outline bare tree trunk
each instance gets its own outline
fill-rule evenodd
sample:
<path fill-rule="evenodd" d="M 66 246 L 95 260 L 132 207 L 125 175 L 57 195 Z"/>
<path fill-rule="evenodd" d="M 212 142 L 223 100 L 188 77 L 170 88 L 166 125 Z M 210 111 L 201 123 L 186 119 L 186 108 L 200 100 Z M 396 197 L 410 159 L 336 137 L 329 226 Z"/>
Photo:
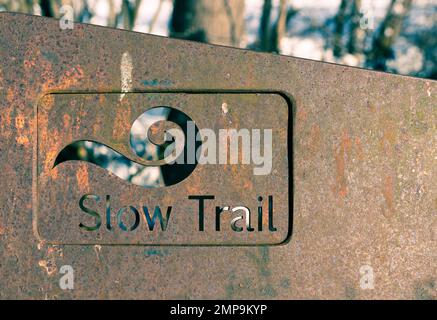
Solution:
<path fill-rule="evenodd" d="M 361 0 L 353 0 L 351 7 L 350 20 L 349 37 L 349 41 L 347 47 L 348 53 L 354 54 L 361 53 L 364 47 L 365 31 L 360 28 L 360 22 L 361 16 L 360 14 Z"/>
<path fill-rule="evenodd" d="M 170 35 L 173 37 L 223 45 L 239 46 L 244 30 L 244 0 L 174 0 L 174 6 L 173 13 L 170 25 Z"/>
<path fill-rule="evenodd" d="M 51 17 L 55 17 L 55 13 L 52 5 L 52 1 L 50 0 L 41 0 L 40 3 L 41 12 L 43 16 Z"/>
<path fill-rule="evenodd" d="M 261 51 L 269 51 L 270 47 L 271 39 L 271 32 L 270 25 L 272 6 L 272 0 L 264 0 L 263 8 L 262 9 L 262 13 L 259 30 L 259 46 L 258 46 Z"/>
<path fill-rule="evenodd" d="M 272 31 L 272 37 L 271 46 L 269 51 L 279 53 L 280 51 L 280 44 L 281 40 L 284 35 L 286 30 L 287 20 L 287 1 L 285 0 L 280 0 L 279 11 L 277 20 Z"/>
<path fill-rule="evenodd" d="M 339 7 L 338 12 L 335 18 L 335 28 L 333 42 L 333 50 L 334 56 L 338 58 L 343 56 L 345 53 L 356 54 L 362 52 L 364 48 L 365 35 L 365 31 L 360 28 L 360 22 L 361 16 L 360 12 L 361 4 L 361 0 L 342 0 Z"/>
<path fill-rule="evenodd" d="M 254 49 L 262 51 L 280 53 L 280 44 L 281 40 L 285 34 L 286 30 L 288 24 L 291 19 L 298 11 L 291 7 L 288 7 L 288 0 L 280 0 L 278 10 L 278 15 L 272 27 L 271 22 L 272 0 L 265 0 L 263 6 L 257 42 L 253 46 Z"/>
<path fill-rule="evenodd" d="M 133 30 L 133 27 L 134 28 L 138 10 L 141 4 L 141 0 L 136 0 L 134 4 L 133 4 L 128 0 L 123 0 L 122 5 L 122 11 L 123 23 L 124 29 L 129 30 Z"/>
<path fill-rule="evenodd" d="M 368 55 L 367 65 L 378 70 L 386 70 L 386 62 L 393 57 L 393 51 L 392 47 L 401 30 L 404 19 L 407 16 L 412 4 L 412 0 L 392 0 L 389 7 L 387 14 L 376 36 L 373 41 L 372 48 Z"/>
<path fill-rule="evenodd" d="M 337 14 L 335 18 L 335 30 L 333 42 L 333 53 L 335 57 L 341 57 L 343 54 L 343 43 L 342 39 L 343 39 L 344 28 L 346 20 L 348 1 L 349 0 L 342 0 Z"/>
<path fill-rule="evenodd" d="M 92 16 L 92 15 L 89 8 L 88 3 L 87 1 L 84 1 L 80 10 L 77 15 L 77 21 L 80 22 L 84 23 L 85 22 L 89 22 L 89 21 Z"/>
<path fill-rule="evenodd" d="M 108 26 L 116 28 L 117 26 L 118 21 L 117 20 L 117 13 L 115 9 L 115 5 L 114 0 L 108 0 L 109 10 L 108 16 L 107 23 Z"/>

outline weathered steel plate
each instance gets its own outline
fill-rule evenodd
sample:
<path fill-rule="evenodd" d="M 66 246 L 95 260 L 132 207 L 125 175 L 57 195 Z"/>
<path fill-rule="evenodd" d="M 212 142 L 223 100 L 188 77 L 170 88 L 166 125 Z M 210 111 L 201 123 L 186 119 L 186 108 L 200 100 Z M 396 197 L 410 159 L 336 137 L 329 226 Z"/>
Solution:
<path fill-rule="evenodd" d="M 34 206 L 38 237 L 43 241 L 53 244 L 95 244 L 240 245 L 279 244 L 286 241 L 290 234 L 289 225 L 291 221 L 288 200 L 288 166 L 287 141 L 289 108 L 285 99 L 276 94 L 233 94 L 137 93 L 127 93 L 122 95 L 118 94 L 52 94 L 44 96 L 38 103 L 37 109 L 38 145 L 38 167 L 37 202 Z M 134 177 L 126 181 L 123 174 L 124 167 L 120 164 L 120 177 L 97 165 L 84 161 L 74 161 L 64 162 L 54 167 L 56 158 L 63 148 L 75 141 L 95 141 L 117 150 L 121 154 L 136 160 L 135 154 L 129 147 L 130 129 L 135 120 L 145 112 L 159 106 L 168 106 L 188 114 L 200 130 L 209 127 L 216 135 L 217 149 L 224 146 L 219 140 L 220 130 L 232 129 L 261 130 L 272 130 L 273 153 L 272 164 L 263 175 L 254 175 L 254 168 L 259 167 L 252 162 L 248 164 L 237 163 L 233 164 L 198 164 L 195 170 L 184 180 L 174 185 L 162 187 L 145 187 L 131 182 L 137 182 Z M 235 224 L 239 231 L 232 230 L 232 219 L 240 213 L 229 211 L 220 214 L 218 228 L 215 206 L 235 208 L 243 205 L 250 209 L 250 231 L 244 226 L 246 219 Z M 156 206 L 161 207 L 164 218 L 169 207 L 171 211 L 166 226 L 162 227 L 158 224 L 151 232 L 142 206 L 147 206 L 146 213 L 152 217 Z M 98 213 L 103 223 L 97 229 L 94 217 L 80 209 L 80 199 L 85 195 L 93 195 L 89 206 Z M 188 199 L 192 196 L 213 196 L 215 199 L 205 199 L 203 214 L 199 209 L 200 199 Z M 120 216 L 127 220 L 125 231 L 123 220 L 120 229 L 117 217 L 120 208 L 130 206 Z M 269 230 L 268 196 L 272 197 L 271 225 L 275 230 Z M 263 209 L 261 220 L 263 225 L 258 229 L 258 206 Z M 96 230 L 81 229 L 80 224 L 87 225 Z M 142 171 L 138 169 L 137 177 L 146 170 L 146 165 Z M 110 219 L 105 219 L 109 205 Z M 135 224 L 136 214 L 140 216 L 139 222 Z M 215 150 L 218 158 L 220 150 Z"/>
<path fill-rule="evenodd" d="M 293 58 L 169 39 L 76 23 L 73 30 L 61 30 L 58 21 L 45 18 L 5 13 L 0 13 L 0 169 L 2 173 L 0 199 L 0 298 L 345 298 L 350 299 L 393 298 L 432 299 L 436 297 L 437 261 L 437 115 L 436 82 Z M 213 246 L 193 246 L 131 245 L 131 240 L 118 238 L 84 239 L 61 222 L 62 212 L 50 212 L 77 202 L 78 190 L 69 188 L 85 186 L 87 191 L 104 196 L 116 183 L 115 193 L 125 189 L 138 190 L 92 164 L 74 161 L 61 163 L 52 171 L 40 166 L 42 158 L 51 159 L 48 168 L 59 150 L 54 148 L 52 158 L 43 150 L 48 147 L 64 147 L 78 137 L 85 126 L 75 133 L 76 117 L 86 122 L 87 118 L 65 108 L 54 108 L 46 115 L 60 114 L 45 124 L 39 114 L 50 97 L 70 103 L 77 94 L 90 94 L 100 98 L 110 92 L 129 101 L 134 92 L 138 99 L 165 99 L 163 91 L 176 98 L 178 93 L 199 92 L 199 98 L 184 94 L 185 100 L 222 99 L 230 93 L 252 95 L 261 92 L 260 101 L 266 98 L 267 112 L 263 113 L 263 123 L 272 124 L 278 117 L 278 107 L 283 105 L 283 97 L 291 101 L 292 113 L 287 119 L 292 131 L 288 145 L 290 173 L 268 188 L 273 194 L 292 197 L 288 203 L 293 215 L 293 230 L 291 240 L 281 245 L 221 246 L 218 238 L 196 239 L 198 244 L 215 242 Z M 181 182 L 181 187 L 204 192 L 203 188 L 219 188 L 193 178 L 203 176 L 199 165 L 188 178 Z M 61 268 L 64 264 L 74 268 L 74 290 L 60 289 Z M 220 185 L 220 197 L 232 198 L 241 187 Z M 186 195 L 174 184 L 171 194 L 162 189 L 170 202 Z M 98 112 L 105 108 L 116 108 L 103 99 L 90 108 Z M 279 237 L 255 238 L 258 243 L 278 243 L 284 239 Z M 142 190 L 132 200 L 125 195 L 127 204 L 142 201 L 146 191 Z M 135 115 L 120 116 L 128 122 L 119 128 L 129 130 Z M 112 126 L 116 118 L 102 117 L 101 126 Z M 217 184 L 228 178 L 228 171 L 217 172 Z M 191 243 L 194 238 L 172 234 L 173 239 Z M 38 134 L 46 132 L 47 144 L 37 140 Z M 97 191 L 94 178 L 104 179 Z M 284 131 L 285 119 L 281 119 L 277 128 Z M 171 239 L 149 239 L 155 241 L 169 244 Z M 241 182 L 242 189 L 246 180 L 255 179 L 246 175 Z M 291 187 L 283 191 L 285 177 Z M 88 184 L 76 182 L 84 178 L 88 176 Z M 232 238 L 229 242 L 236 243 L 243 239 Z M 240 98 L 236 94 L 234 103 L 238 104 Z"/>

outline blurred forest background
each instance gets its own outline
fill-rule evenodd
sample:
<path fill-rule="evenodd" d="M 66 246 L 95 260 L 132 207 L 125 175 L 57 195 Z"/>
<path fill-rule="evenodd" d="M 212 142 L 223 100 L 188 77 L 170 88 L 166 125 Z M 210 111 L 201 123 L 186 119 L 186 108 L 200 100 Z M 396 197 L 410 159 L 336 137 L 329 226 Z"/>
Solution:
<path fill-rule="evenodd" d="M 0 10 L 48 16 L 60 19 L 60 27 L 74 27 L 74 22 L 82 22 L 190 40 L 294 56 L 427 78 L 437 79 L 437 0 L 272 0 L 0 0 Z M 140 166 L 105 146 L 88 142 L 74 145 L 65 151 L 65 159 L 82 159 L 105 168 L 123 179 L 145 187 L 158 187 L 172 184 L 180 179 L 181 169 L 173 170 L 163 167 Z M 162 150 L 147 140 L 144 128 L 159 120 L 172 119 L 171 114 L 149 114 L 141 119 L 141 125 L 132 127 L 130 143 L 135 153 L 148 160 L 152 160 L 162 154 Z"/>
<path fill-rule="evenodd" d="M 437 0 L 333 0 L 329 1 L 303 0 L 0 0 L 0 10 L 35 14 L 58 18 L 71 19 L 75 22 L 83 22 L 166 36 L 282 54 L 427 78 L 437 79 Z"/>
<path fill-rule="evenodd" d="M 437 79 L 437 0 L 339 0 L 327 1 L 305 0 L 0 0 L 0 11 L 8 11 L 28 13 L 58 18 L 71 19 L 75 22 L 83 22 L 179 38 L 282 54 L 421 77 Z"/>

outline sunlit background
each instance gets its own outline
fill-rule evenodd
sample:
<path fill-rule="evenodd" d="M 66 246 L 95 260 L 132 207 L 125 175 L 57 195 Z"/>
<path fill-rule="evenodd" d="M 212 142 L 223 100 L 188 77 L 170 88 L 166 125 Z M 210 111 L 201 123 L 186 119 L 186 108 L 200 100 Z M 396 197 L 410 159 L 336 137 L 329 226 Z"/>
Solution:
<path fill-rule="evenodd" d="M 74 22 L 83 22 L 167 36 L 269 52 L 380 70 L 414 76 L 437 79 L 437 0 L 332 0 L 328 1 L 304 0 L 87 0 L 0 0 L 0 10 L 29 13 L 60 18 L 69 17 L 70 11 Z"/>

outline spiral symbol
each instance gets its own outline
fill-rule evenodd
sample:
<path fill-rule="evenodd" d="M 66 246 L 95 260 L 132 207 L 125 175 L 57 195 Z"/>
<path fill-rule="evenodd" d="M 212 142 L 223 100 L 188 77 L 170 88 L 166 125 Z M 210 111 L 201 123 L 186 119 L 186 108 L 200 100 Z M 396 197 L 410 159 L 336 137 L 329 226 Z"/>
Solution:
<path fill-rule="evenodd" d="M 188 161 L 189 152 L 196 154 L 197 149 L 201 146 L 201 142 L 196 140 L 199 130 L 190 117 L 180 110 L 165 106 L 159 106 L 147 110 L 134 121 L 130 130 L 130 148 L 135 156 L 129 157 L 98 141 L 78 140 L 71 143 L 61 150 L 55 160 L 53 168 L 66 161 L 84 161 L 98 166 L 108 171 L 122 179 L 130 183 L 148 188 L 154 188 L 174 185 L 186 179 L 194 170 L 197 165 L 197 157 L 191 157 L 192 162 Z M 187 134 L 190 125 L 193 126 L 194 132 L 189 141 Z"/>

